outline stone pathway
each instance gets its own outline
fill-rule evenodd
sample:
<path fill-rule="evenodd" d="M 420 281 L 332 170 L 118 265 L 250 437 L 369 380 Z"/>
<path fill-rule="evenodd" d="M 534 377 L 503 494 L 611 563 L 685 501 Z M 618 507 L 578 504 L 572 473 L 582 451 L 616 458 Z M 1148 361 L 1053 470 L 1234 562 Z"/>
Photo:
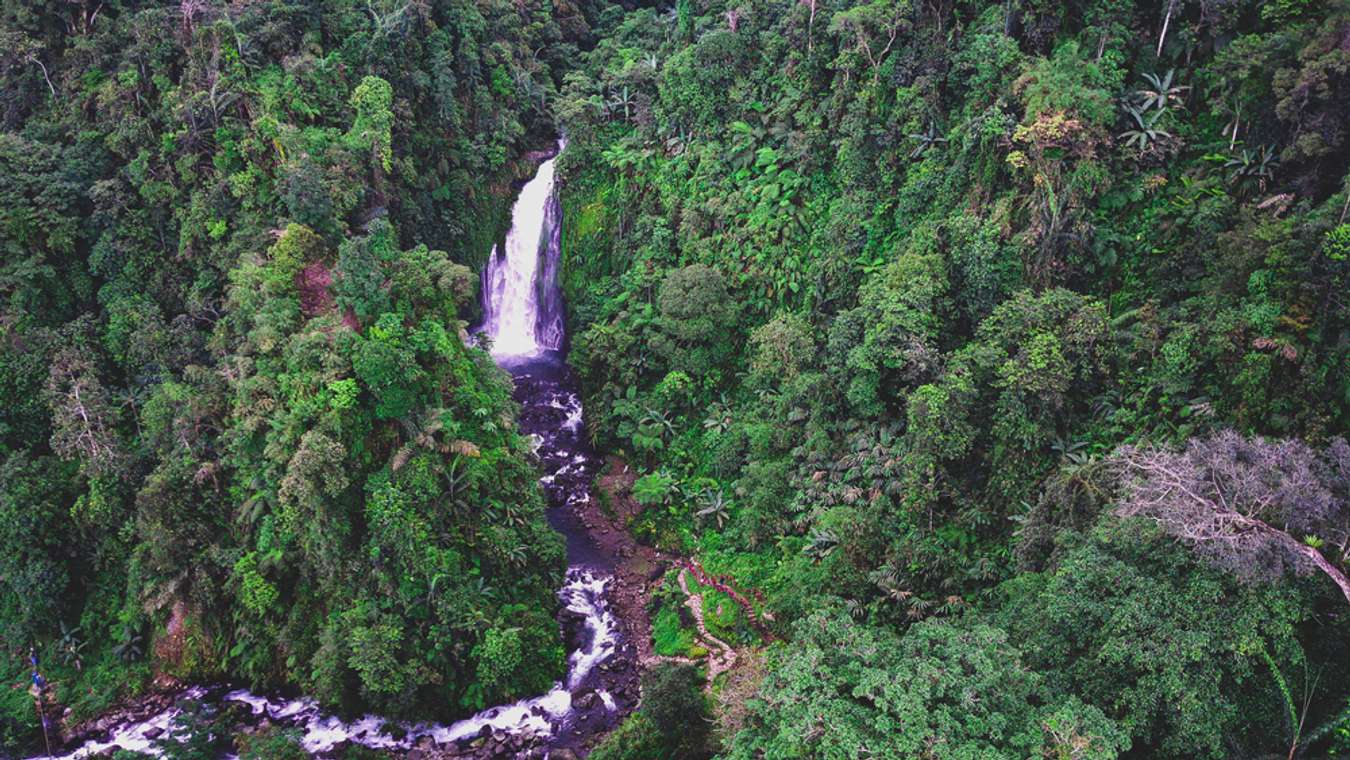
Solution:
<path fill-rule="evenodd" d="M 733 648 L 710 633 L 705 624 L 701 597 L 691 592 L 688 586 L 686 569 L 681 568 L 678 577 L 678 581 L 681 591 L 686 595 L 685 606 L 692 612 L 699 634 L 699 639 L 708 651 L 707 664 L 707 687 L 710 691 L 717 676 L 733 667 L 736 660 L 736 652 Z"/>

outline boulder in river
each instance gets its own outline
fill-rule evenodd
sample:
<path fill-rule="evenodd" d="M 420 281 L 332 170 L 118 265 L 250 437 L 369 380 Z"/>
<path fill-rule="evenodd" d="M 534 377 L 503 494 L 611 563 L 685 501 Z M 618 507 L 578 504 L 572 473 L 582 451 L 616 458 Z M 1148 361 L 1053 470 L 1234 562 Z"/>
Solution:
<path fill-rule="evenodd" d="M 573 697 L 573 705 L 580 710 L 589 710 L 593 708 L 599 699 L 593 690 L 587 689 L 579 692 Z"/>

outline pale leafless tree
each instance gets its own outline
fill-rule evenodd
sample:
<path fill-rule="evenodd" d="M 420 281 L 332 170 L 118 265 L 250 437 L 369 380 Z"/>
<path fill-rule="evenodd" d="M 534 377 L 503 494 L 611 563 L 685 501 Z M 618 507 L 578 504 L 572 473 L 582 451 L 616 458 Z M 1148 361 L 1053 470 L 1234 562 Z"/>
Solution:
<path fill-rule="evenodd" d="M 6 66 L 28 64 L 36 65 L 40 70 L 51 94 L 55 97 L 56 91 L 48 70 L 40 56 L 43 51 L 43 45 L 26 34 L 19 32 L 6 32 L 0 31 L 0 62 Z"/>
<path fill-rule="evenodd" d="M 730 9 L 725 12 L 725 16 L 730 30 L 734 32 L 738 31 L 739 24 L 741 20 L 743 11 L 739 8 Z"/>
<path fill-rule="evenodd" d="M 814 22 L 817 12 L 817 0 L 799 0 L 799 3 L 809 6 L 808 31 L 808 53 L 812 51 L 813 45 L 813 32 Z"/>
<path fill-rule="evenodd" d="M 67 6 L 68 16 L 66 20 L 66 30 L 71 35 L 85 35 L 89 34 L 104 5 L 103 0 L 66 0 L 63 5 Z"/>
<path fill-rule="evenodd" d="M 196 19 L 212 8 L 207 0 L 180 0 L 180 5 L 179 10 L 185 35 L 190 40 L 192 36 Z"/>
<path fill-rule="evenodd" d="M 1246 578 L 1273 578 L 1291 570 L 1300 574 L 1320 572 L 1332 580 L 1350 602 L 1350 581 L 1341 568 L 1350 554 L 1350 447 L 1338 438 L 1321 455 L 1299 440 L 1271 440 L 1225 431 L 1205 440 L 1194 440 L 1181 452 L 1152 447 L 1126 447 L 1117 453 L 1125 490 L 1116 514 L 1151 518 L 1170 534 L 1180 538 L 1220 566 Z"/>
<path fill-rule="evenodd" d="M 1164 18 L 1157 45 L 1155 56 L 1160 57 L 1172 16 L 1176 10 L 1177 0 L 1168 0 L 1164 15 Z"/>
<path fill-rule="evenodd" d="M 116 475 L 125 457 L 121 441 L 115 430 L 116 406 L 111 396 L 98 379 L 94 364 L 77 348 L 59 350 L 52 362 L 47 387 L 48 402 L 52 411 L 52 449 L 65 459 L 80 459 L 86 472 L 96 475 Z"/>

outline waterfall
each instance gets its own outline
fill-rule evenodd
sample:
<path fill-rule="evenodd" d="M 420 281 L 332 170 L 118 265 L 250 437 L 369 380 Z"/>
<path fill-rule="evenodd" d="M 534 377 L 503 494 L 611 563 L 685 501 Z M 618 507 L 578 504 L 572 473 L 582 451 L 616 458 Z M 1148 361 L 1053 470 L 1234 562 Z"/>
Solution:
<path fill-rule="evenodd" d="M 556 155 L 541 164 L 535 176 L 524 185 L 512 209 L 511 226 L 502 247 L 493 246 L 482 275 L 484 320 L 482 330 L 491 340 L 492 352 L 497 357 L 531 357 L 546 351 L 556 351 L 562 347 L 564 334 L 561 293 L 557 281 L 561 231 L 561 208 L 555 182 Z M 566 144 L 560 139 L 557 149 L 559 154 Z"/>
<path fill-rule="evenodd" d="M 512 225 L 501 252 L 494 248 L 482 275 L 484 320 L 480 331 L 490 337 L 493 356 L 513 374 L 521 408 L 520 431 L 535 439 L 550 524 L 565 537 L 569 567 L 559 593 L 569 651 L 566 674 L 545 693 L 488 709 L 452 724 L 392 722 L 373 714 L 345 721 L 327 712 L 311 697 L 291 699 L 257 695 L 245 689 L 191 687 L 177 696 L 189 702 L 242 703 L 255 718 L 298 730 L 305 751 L 316 754 L 333 753 L 349 742 L 375 749 L 409 749 L 427 739 L 452 757 L 479 758 L 520 756 L 539 748 L 575 747 L 616 725 L 637 703 L 636 652 L 611 608 L 612 560 L 597 549 L 576 510 L 591 501 L 590 485 L 601 465 L 584 430 L 581 401 L 573 377 L 558 353 L 565 341 L 562 298 L 558 282 L 561 210 L 553 173 L 556 155 L 541 164 L 535 177 L 525 184 L 512 209 Z M 120 721 L 105 733 L 90 739 L 57 760 L 78 760 L 119 747 L 159 755 L 153 740 L 167 730 L 178 708 L 170 708 L 152 715 Z"/>

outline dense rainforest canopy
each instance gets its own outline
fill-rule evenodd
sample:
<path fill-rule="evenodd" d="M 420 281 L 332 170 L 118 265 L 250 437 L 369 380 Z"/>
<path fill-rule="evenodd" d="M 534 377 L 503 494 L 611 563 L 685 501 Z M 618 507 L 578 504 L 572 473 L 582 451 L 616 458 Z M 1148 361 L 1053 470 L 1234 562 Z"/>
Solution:
<path fill-rule="evenodd" d="M 514 429 L 509 383 L 484 352 L 460 341 L 477 294 L 476 268 L 503 227 L 525 145 L 552 129 L 547 107 L 558 67 L 588 30 L 577 10 L 507 4 L 223 3 L 5 3 L 0 148 L 0 394 L 0 635 L 9 674 L 20 674 L 29 645 L 42 647 L 59 699 L 87 716 L 159 671 L 183 678 L 233 677 L 262 686 L 295 685 L 329 703 L 409 715 L 457 714 L 547 687 L 562 667 L 553 597 L 562 575 L 562 543 L 546 525 L 527 443 Z M 6 690 L 0 747 L 32 740 L 34 705 L 24 690 Z"/>
<path fill-rule="evenodd" d="M 444 719 L 547 689 L 564 667 L 555 612 L 564 545 L 546 524 L 529 441 L 517 431 L 509 377 L 464 332 L 478 314 L 478 273 L 539 150 L 562 132 L 563 275 L 571 349 L 596 447 L 635 472 L 633 535 L 666 553 L 691 557 L 747 593 L 752 613 L 704 594 L 708 626 L 738 649 L 737 665 L 710 683 L 680 667 L 645 674 L 642 704 L 593 758 L 1293 758 L 1350 754 L 1350 148 L 1350 4 L 1343 0 L 675 0 L 674 4 L 559 0 L 212 1 L 62 0 L 0 3 L 0 649 L 11 688 L 0 692 L 0 756 L 38 747 L 26 654 L 41 651 L 56 698 L 80 719 L 149 688 L 157 676 L 305 691 L 337 710 Z M 657 652 L 698 658 L 690 626 L 659 593 L 651 603 Z"/>

